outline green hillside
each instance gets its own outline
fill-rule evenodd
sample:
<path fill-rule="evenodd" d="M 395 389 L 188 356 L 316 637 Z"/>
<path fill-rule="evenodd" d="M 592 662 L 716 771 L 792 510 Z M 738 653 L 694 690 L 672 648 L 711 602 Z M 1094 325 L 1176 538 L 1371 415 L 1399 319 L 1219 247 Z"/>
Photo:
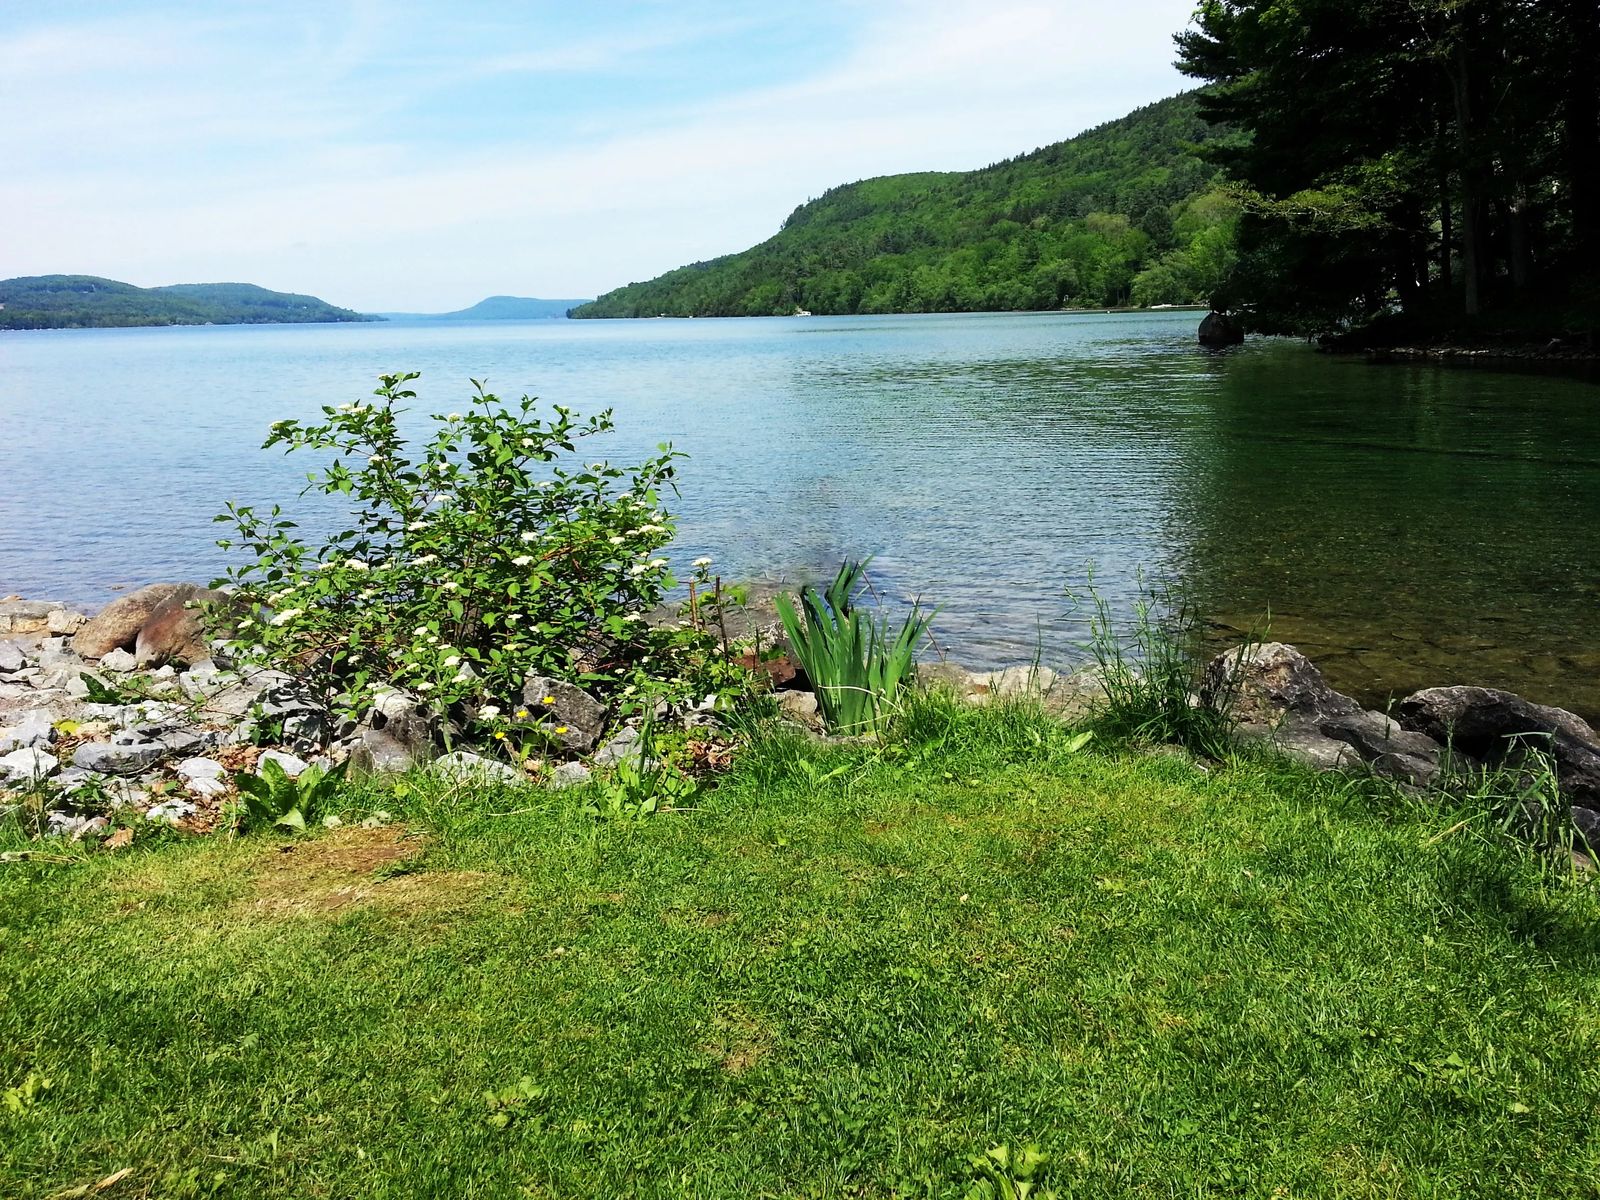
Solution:
<path fill-rule="evenodd" d="M 574 317 L 725 316 L 790 314 L 1022 310 L 1207 301 L 1231 265 L 1236 216 L 1233 204 L 1216 189 L 1218 170 L 1195 155 L 1196 147 L 1220 135 L 1200 117 L 1196 95 L 1191 93 L 1161 101 L 1076 137 L 985 168 L 965 173 L 920 173 L 881 177 L 835 188 L 794 210 L 777 235 L 750 250 L 674 270 L 656 279 L 616 289 L 573 311 Z"/>
<path fill-rule="evenodd" d="M 183 284 L 149 289 L 99 277 L 76 275 L 50 275 L 0 280 L 0 329 L 23 329 L 366 321 L 374 318 L 328 304 L 316 297 L 276 292 L 247 283 Z"/>

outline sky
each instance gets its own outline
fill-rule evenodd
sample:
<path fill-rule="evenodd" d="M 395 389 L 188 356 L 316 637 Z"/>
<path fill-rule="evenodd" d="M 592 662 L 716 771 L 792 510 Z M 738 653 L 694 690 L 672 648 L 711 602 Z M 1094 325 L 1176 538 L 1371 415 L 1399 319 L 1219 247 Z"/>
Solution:
<path fill-rule="evenodd" d="M 906 170 L 969 170 L 1062 139 L 1188 86 L 1172 66 L 1172 35 L 1187 24 L 1194 0 L 813 0 L 791 5 L 722 0 L 452 0 L 275 0 L 271 4 L 161 0 L 0 0 L 0 276 L 89 273 L 142 285 L 243 280 L 367 311 L 446 311 L 497 293 L 578 299 L 769 238 L 797 205 L 839 183 Z"/>

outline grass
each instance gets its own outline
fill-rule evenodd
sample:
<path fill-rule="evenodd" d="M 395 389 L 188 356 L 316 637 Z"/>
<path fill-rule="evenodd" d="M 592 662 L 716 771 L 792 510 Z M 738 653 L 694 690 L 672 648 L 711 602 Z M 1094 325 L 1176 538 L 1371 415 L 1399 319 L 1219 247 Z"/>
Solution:
<path fill-rule="evenodd" d="M 582 793 L 459 792 L 414 782 L 351 803 L 393 809 L 400 822 L 297 839 L 173 840 L 71 863 L 0 863 L 0 1196 L 283 1197 L 962 1196 L 989 1145 L 1037 1143 L 1051 1158 L 1047 1184 L 1069 1197 L 1590 1197 L 1600 1194 L 1600 900 L 1452 821 L 1351 784 L 1249 759 L 1207 768 L 1182 755 L 1068 750 L 1065 731 L 1016 704 L 964 711 L 935 700 L 912 709 L 905 740 L 884 748 L 764 741 L 694 810 L 621 823 L 584 818 Z M 125 1170 L 104 1192 L 71 1192 Z"/>

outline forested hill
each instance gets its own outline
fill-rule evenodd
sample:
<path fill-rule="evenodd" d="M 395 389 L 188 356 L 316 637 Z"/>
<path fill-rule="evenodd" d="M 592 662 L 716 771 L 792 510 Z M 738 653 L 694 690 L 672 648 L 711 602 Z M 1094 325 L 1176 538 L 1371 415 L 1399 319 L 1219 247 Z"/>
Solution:
<path fill-rule="evenodd" d="M 183 284 L 149 289 L 99 277 L 76 275 L 50 275 L 0 280 L 0 329 L 31 329 L 226 324 L 337 322 L 367 321 L 374 318 L 331 305 L 313 296 L 275 292 L 249 283 Z"/>
<path fill-rule="evenodd" d="M 1218 169 L 1198 159 L 1193 149 L 1219 135 L 1200 116 L 1192 93 L 1164 100 L 1063 142 L 973 172 L 891 175 L 837 187 L 794 210 L 776 236 L 747 251 L 674 270 L 649 282 L 629 284 L 573 310 L 573 317 L 711 316 L 909 312 L 1007 310 L 1205 302 L 1230 270 L 1236 215 L 1232 203 L 1214 188 Z"/>
<path fill-rule="evenodd" d="M 588 302 L 587 298 L 579 299 L 548 299 L 507 296 L 490 296 L 466 309 L 440 313 L 383 313 L 378 315 L 388 319 L 424 321 L 461 321 L 516 320 L 565 318 L 571 308 Z"/>

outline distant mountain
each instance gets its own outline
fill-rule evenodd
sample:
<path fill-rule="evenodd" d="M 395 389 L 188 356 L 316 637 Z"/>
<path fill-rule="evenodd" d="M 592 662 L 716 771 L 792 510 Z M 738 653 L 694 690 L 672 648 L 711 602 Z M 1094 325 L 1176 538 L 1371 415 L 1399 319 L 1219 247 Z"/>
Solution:
<path fill-rule="evenodd" d="M 795 209 L 775 236 L 749 250 L 678 268 L 655 279 L 618 288 L 573 311 L 573 317 L 732 316 L 1045 309 L 1205 302 L 1232 262 L 1237 206 L 1218 186 L 1218 169 L 1196 154 L 1196 147 L 1220 136 L 1200 115 L 1195 92 L 1158 102 L 1072 138 L 975 171 L 889 175 L 836 187 Z"/>
<path fill-rule="evenodd" d="M 51 275 L 0 280 L 0 329 L 33 329 L 227 324 L 342 322 L 371 321 L 375 318 L 330 305 L 313 296 L 275 292 L 255 285 L 238 283 L 188 284 L 146 288 L 99 277 L 79 275 Z"/>
<path fill-rule="evenodd" d="M 403 313 L 384 313 L 379 315 L 391 319 L 443 321 L 523 320 L 527 319 L 566 318 L 569 309 L 590 302 L 586 299 L 544 299 L 508 296 L 490 297 L 466 309 L 437 314 Z"/>

